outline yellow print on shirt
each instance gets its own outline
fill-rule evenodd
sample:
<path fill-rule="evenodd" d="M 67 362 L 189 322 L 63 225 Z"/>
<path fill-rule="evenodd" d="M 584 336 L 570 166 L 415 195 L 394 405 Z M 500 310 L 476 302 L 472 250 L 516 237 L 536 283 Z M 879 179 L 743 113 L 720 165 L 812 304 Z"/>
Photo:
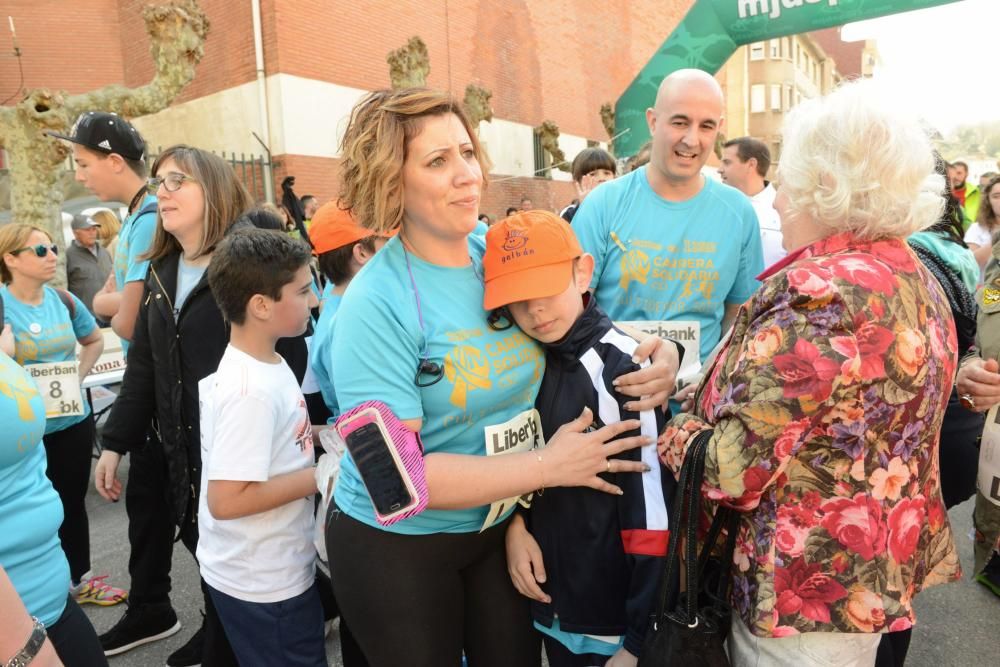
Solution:
<path fill-rule="evenodd" d="M 18 409 L 18 416 L 21 421 L 29 422 L 35 420 L 35 414 L 31 406 L 31 400 L 38 392 L 37 386 L 31 382 L 21 373 L 9 373 L 6 382 L 0 383 L 0 393 L 15 401 Z"/>
<path fill-rule="evenodd" d="M 651 267 L 649 257 L 646 253 L 638 249 L 632 249 L 623 255 L 621 261 L 621 272 L 620 285 L 621 289 L 628 289 L 630 282 L 634 280 L 643 284 L 647 284 L 647 279 Z"/>
<path fill-rule="evenodd" d="M 630 241 L 632 248 L 621 257 L 621 269 L 620 288 L 627 291 L 632 281 L 639 282 L 651 289 L 661 291 L 670 289 L 675 284 L 680 284 L 680 291 L 675 294 L 675 301 L 680 303 L 669 309 L 662 305 L 655 310 L 675 309 L 679 311 L 692 310 L 697 302 L 712 301 L 720 275 L 714 260 L 704 255 L 714 255 L 717 251 L 717 243 L 685 239 L 683 243 L 683 255 L 673 252 L 666 254 L 654 254 L 652 258 L 636 247 L 648 247 L 655 244 L 642 241 Z M 676 251 L 677 247 L 669 246 L 668 250 Z M 628 300 L 628 296 L 623 295 L 618 298 Z"/>
<path fill-rule="evenodd" d="M 542 349 L 529 337 L 519 330 L 515 329 L 501 339 L 486 343 L 483 349 L 464 344 L 457 345 L 444 356 L 444 373 L 447 380 L 453 387 L 449 401 L 465 413 L 468 408 L 469 392 L 511 386 L 518 377 L 513 371 L 532 362 L 533 366 L 531 386 L 540 381 L 544 366 L 544 355 Z M 449 340 L 466 341 L 475 336 L 465 335 L 474 332 L 481 336 L 479 329 L 446 333 Z M 496 404 L 492 404 L 486 409 L 490 412 L 500 409 Z"/>
<path fill-rule="evenodd" d="M 466 345 L 460 345 L 453 348 L 444 358 L 444 371 L 446 379 L 453 384 L 453 390 L 450 397 L 450 402 L 457 407 L 464 411 L 467 405 L 467 395 L 469 391 L 489 389 L 492 385 L 489 375 L 489 365 L 485 355 L 482 351 L 474 347 Z"/>

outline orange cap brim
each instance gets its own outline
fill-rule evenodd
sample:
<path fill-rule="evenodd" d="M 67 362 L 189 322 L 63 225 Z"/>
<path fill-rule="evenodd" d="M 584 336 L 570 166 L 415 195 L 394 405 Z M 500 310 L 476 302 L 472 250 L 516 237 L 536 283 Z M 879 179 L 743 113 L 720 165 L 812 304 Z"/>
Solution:
<path fill-rule="evenodd" d="M 485 282 L 484 301 L 484 309 L 491 310 L 516 302 L 554 296 L 566 290 L 572 276 L 573 259 L 501 275 Z"/>

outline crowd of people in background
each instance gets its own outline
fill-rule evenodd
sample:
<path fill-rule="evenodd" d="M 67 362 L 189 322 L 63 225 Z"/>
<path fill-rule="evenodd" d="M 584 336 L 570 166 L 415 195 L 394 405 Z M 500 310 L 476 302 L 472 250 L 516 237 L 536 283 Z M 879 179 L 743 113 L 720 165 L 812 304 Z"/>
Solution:
<path fill-rule="evenodd" d="M 47 230 L 16 222 L 0 228 L 0 416 L 0 604 L 16 618 L 0 645 L 0 660 L 20 652 L 88 667 L 182 630 L 171 599 L 173 544 L 179 539 L 198 564 L 204 621 L 167 660 L 167 665 L 327 665 L 324 624 L 338 617 L 345 666 L 532 665 L 634 667 L 658 628 L 651 620 L 673 532 L 676 480 L 696 443 L 705 450 L 702 496 L 710 511 L 733 510 L 728 654 L 732 665 L 904 665 L 921 590 L 962 576 L 947 509 L 975 496 L 976 579 L 1000 597 L 1000 505 L 975 485 L 984 413 L 1000 402 L 1000 176 L 988 172 L 972 184 L 967 163 L 938 156 L 918 119 L 884 99 L 873 82 L 851 82 L 786 114 L 780 163 L 752 136 L 719 141 L 725 103 L 716 79 L 695 69 L 666 76 L 646 117 L 651 140 L 627 162 L 589 146 L 571 161 L 574 198 L 558 210 L 541 210 L 527 194 L 500 214 L 482 210 L 489 160 L 459 102 L 427 88 L 374 91 L 357 103 L 343 137 L 339 195 L 331 201 L 294 193 L 295 176 L 283 179 L 279 204 L 256 203 L 228 163 L 198 146 L 172 145 L 147 166 L 144 141 L 132 124 L 112 113 L 86 112 L 66 135 L 81 183 L 103 202 L 127 202 L 122 220 L 108 207 L 72 215 L 65 264 L 67 291 L 52 287 L 59 248 Z M 103 499 L 124 502 L 128 523 L 128 573 L 94 574 L 85 498 L 90 479 Z M 120 389 L 100 432 L 101 454 L 91 474 L 96 422 L 78 387 L 104 349 L 103 326 L 119 336 L 128 361 Z M 78 605 L 125 602 L 124 612 L 107 632 L 96 633 Z M 719 178 L 705 172 L 714 154 Z"/>

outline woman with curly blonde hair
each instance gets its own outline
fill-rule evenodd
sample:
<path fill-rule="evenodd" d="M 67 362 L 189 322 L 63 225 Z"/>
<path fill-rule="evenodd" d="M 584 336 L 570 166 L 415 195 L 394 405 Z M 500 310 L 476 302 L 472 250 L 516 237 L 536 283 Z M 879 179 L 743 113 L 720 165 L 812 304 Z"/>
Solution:
<path fill-rule="evenodd" d="M 422 89 L 372 92 L 355 107 L 342 145 L 342 201 L 360 224 L 381 235 L 399 231 L 353 280 L 340 306 L 332 353 L 338 403 L 346 412 L 367 401 L 378 400 L 400 420 L 399 437 L 419 433 L 429 496 L 426 510 L 387 526 L 379 522 L 355 461 L 345 455 L 328 516 L 326 537 L 336 598 L 370 664 L 375 666 L 407 664 L 417 667 L 459 663 L 464 652 L 471 667 L 540 664 L 540 645 L 532 630 L 527 599 L 518 594 L 508 577 L 503 537 L 516 502 L 504 501 L 547 486 L 586 486 L 616 494 L 617 489 L 595 473 L 639 471 L 641 463 L 607 458 L 645 440 L 636 436 L 604 444 L 638 423 L 624 422 L 585 433 L 589 414 L 560 429 L 541 454 L 494 447 L 485 433 L 512 424 L 528 426 L 544 368 L 544 355 L 538 345 L 518 330 L 501 331 L 491 327 L 483 304 L 482 259 L 485 241 L 474 234 L 488 162 L 474 130 L 457 102 L 444 93 Z M 641 388 L 636 378 L 623 377 L 628 395 L 653 395 L 649 407 L 666 399 L 665 386 Z"/>

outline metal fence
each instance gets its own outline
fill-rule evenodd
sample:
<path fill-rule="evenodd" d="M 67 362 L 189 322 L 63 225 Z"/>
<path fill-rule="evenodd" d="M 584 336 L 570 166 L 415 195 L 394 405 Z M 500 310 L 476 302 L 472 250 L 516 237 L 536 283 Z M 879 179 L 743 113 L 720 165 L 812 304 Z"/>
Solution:
<path fill-rule="evenodd" d="M 262 202 L 267 199 L 267 188 L 265 184 L 265 178 L 272 164 L 268 156 L 222 151 L 209 151 L 219 156 L 230 164 L 238 177 L 247 189 L 254 201 Z M 148 152 L 145 158 L 148 168 L 152 165 L 163 150 L 162 146 L 158 146 L 155 152 Z M 66 166 L 67 170 L 74 171 L 75 167 L 71 154 L 67 159 Z"/>

